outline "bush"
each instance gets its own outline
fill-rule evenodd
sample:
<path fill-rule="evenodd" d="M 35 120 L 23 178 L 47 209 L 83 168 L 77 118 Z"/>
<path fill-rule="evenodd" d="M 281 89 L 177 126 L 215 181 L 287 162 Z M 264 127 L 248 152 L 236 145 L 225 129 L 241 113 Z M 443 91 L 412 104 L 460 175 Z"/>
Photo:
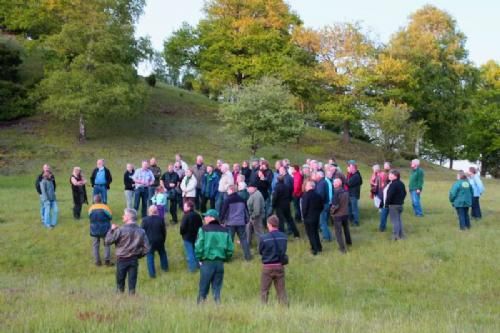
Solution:
<path fill-rule="evenodd" d="M 156 79 L 156 75 L 154 74 L 150 74 L 152 75 L 147 76 L 145 80 L 146 80 L 147 84 L 152 87 L 155 87 L 156 85 L 157 80 Z"/>

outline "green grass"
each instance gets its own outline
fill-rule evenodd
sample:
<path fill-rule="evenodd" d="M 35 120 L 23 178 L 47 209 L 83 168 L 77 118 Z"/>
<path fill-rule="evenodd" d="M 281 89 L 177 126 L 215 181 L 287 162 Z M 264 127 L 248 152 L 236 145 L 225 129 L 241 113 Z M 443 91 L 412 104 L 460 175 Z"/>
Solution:
<path fill-rule="evenodd" d="M 215 104 L 198 95 L 164 86 L 153 89 L 148 116 L 136 120 L 90 127 L 90 140 L 84 145 L 77 144 L 75 124 L 50 121 L 39 116 L 0 130 L 0 241 L 2 252 L 0 259 L 0 332 L 352 332 L 498 332 L 500 328 L 500 234 L 499 217 L 500 183 L 492 179 L 485 182 L 487 191 L 482 199 L 484 219 L 467 232 L 459 232 L 455 214 L 446 199 L 455 175 L 438 167 L 426 165 L 426 183 L 423 195 L 424 220 L 411 217 L 410 201 L 406 203 L 403 218 L 407 241 L 391 242 L 389 233 L 377 233 L 378 216 L 368 197 L 369 164 L 381 160 L 381 153 L 371 145 L 358 142 L 346 146 L 341 144 L 338 136 L 310 128 L 300 143 L 266 148 L 257 155 L 287 157 L 298 163 L 309 157 L 324 159 L 334 155 L 341 161 L 353 157 L 360 161 L 365 182 L 361 204 L 361 227 L 352 230 L 354 245 L 348 255 L 340 256 L 335 243 L 324 244 L 325 252 L 317 257 L 310 256 L 306 239 L 289 242 L 290 265 L 287 269 L 287 288 L 291 304 L 286 310 L 273 301 L 265 308 L 259 302 L 260 267 L 258 258 L 249 263 L 243 262 L 241 249 L 237 247 L 235 260 L 225 266 L 225 278 L 221 306 L 217 307 L 210 302 L 203 306 L 196 306 L 198 275 L 187 274 L 178 228 L 169 226 L 167 240 L 170 271 L 154 280 L 148 279 L 145 261 L 141 259 L 137 297 L 119 296 L 114 293 L 114 269 L 94 267 L 87 221 L 74 222 L 71 217 L 71 196 L 68 181 L 72 166 L 81 165 L 87 177 L 97 158 L 104 157 L 115 177 L 110 194 L 110 204 L 117 218 L 124 206 L 121 177 L 126 162 L 139 163 L 141 159 L 156 155 L 162 167 L 180 150 L 190 163 L 198 153 L 203 153 L 210 163 L 220 156 L 231 162 L 248 158 L 248 150 L 238 146 L 236 135 L 223 132 L 214 116 Z M 38 199 L 33 186 L 35 177 L 44 161 L 54 166 L 58 182 L 59 226 L 52 232 L 40 226 Z M 407 183 L 409 169 L 403 169 L 403 179 Z"/>

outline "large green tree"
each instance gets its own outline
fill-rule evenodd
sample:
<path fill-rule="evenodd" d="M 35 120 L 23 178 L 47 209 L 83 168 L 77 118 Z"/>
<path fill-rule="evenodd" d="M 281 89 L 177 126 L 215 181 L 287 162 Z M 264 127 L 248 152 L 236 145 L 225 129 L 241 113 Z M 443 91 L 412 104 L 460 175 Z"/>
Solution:
<path fill-rule="evenodd" d="M 410 16 L 409 24 L 394 34 L 383 54 L 384 65 L 380 66 L 382 76 L 378 77 L 380 85 L 389 89 L 382 91 L 386 99 L 393 99 L 400 103 L 406 103 L 412 110 L 412 120 L 424 120 L 428 129 L 425 136 L 425 143 L 440 155 L 452 160 L 460 156 L 458 147 L 464 143 L 463 129 L 465 113 L 474 89 L 475 77 L 475 71 L 469 60 L 465 47 L 466 37 L 458 28 L 455 20 L 447 13 L 433 6 L 427 5 Z M 391 63 L 396 66 L 391 69 L 386 66 Z"/>
<path fill-rule="evenodd" d="M 488 172 L 496 178 L 500 178 L 500 64 L 492 60 L 480 67 L 480 78 L 477 91 L 473 99 L 469 112 L 467 127 L 464 133 L 466 138 L 465 147 L 466 157 L 472 160 L 480 160 L 482 165 L 482 170 L 483 174 Z"/>
<path fill-rule="evenodd" d="M 249 146 L 254 157 L 257 150 L 265 145 L 287 142 L 296 139 L 303 133 L 305 126 L 303 115 L 298 109 L 295 98 L 283 84 L 280 80 L 269 77 L 264 77 L 258 81 L 244 85 L 241 89 L 231 90 L 226 94 L 226 101 L 221 108 L 220 117 L 226 125 L 227 129 L 236 133 L 242 138 L 240 142 Z"/>

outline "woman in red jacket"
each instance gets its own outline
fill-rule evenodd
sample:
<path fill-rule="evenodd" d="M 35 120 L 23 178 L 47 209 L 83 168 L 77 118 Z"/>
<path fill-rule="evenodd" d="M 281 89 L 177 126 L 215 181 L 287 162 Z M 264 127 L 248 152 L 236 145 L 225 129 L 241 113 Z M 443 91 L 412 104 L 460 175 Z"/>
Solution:
<path fill-rule="evenodd" d="M 302 219 L 300 207 L 300 200 L 302 196 L 303 175 L 302 175 L 300 171 L 300 167 L 298 165 L 294 165 L 292 173 L 293 173 L 293 194 L 292 194 L 295 213 L 295 220 L 299 223 L 300 223 Z"/>

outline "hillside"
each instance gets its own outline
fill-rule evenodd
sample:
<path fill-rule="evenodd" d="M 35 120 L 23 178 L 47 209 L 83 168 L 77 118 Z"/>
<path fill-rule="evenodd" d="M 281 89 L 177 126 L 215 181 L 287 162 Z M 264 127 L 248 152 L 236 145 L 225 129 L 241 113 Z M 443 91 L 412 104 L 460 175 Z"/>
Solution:
<path fill-rule="evenodd" d="M 481 200 L 484 218 L 468 232 L 459 232 L 454 212 L 448 202 L 448 191 L 455 178 L 455 174 L 437 166 L 425 165 L 426 183 L 422 199 L 426 217 L 418 220 L 411 215 L 411 203 L 407 199 L 403 216 L 407 241 L 390 242 L 390 233 L 377 233 L 378 216 L 368 196 L 369 164 L 383 161 L 381 153 L 372 145 L 357 141 L 344 146 L 337 135 L 310 127 L 299 143 L 265 148 L 257 153 L 273 161 L 277 158 L 289 158 L 294 163 L 303 163 L 305 158 L 326 159 L 335 156 L 343 167 L 346 159 L 360 160 L 364 182 L 361 203 L 361 227 L 352 230 L 353 247 L 346 257 L 339 254 L 336 243 L 326 243 L 322 255 L 315 257 L 310 255 L 303 225 L 298 226 L 303 238 L 289 242 L 290 265 L 287 269 L 287 289 L 291 302 L 290 308 L 284 309 L 273 303 L 263 308 L 259 302 L 260 264 L 257 256 L 251 263 L 243 262 L 241 249 L 236 245 L 235 260 L 226 265 L 221 307 L 211 305 L 195 306 L 199 275 L 187 273 L 178 226 L 168 226 L 167 245 L 170 271 L 154 280 L 148 279 L 145 261 L 141 259 L 137 297 L 115 295 L 114 268 L 94 267 L 87 221 L 74 222 L 71 216 L 72 201 L 68 180 L 73 166 L 80 165 L 87 178 L 97 158 L 105 158 L 114 178 L 109 199 L 115 221 L 119 221 L 124 204 L 121 176 L 127 162 L 138 164 L 143 159 L 156 155 L 162 168 L 180 151 L 191 164 L 197 154 L 202 153 L 210 164 L 220 157 L 231 162 L 249 158 L 249 150 L 238 146 L 238 137 L 223 130 L 215 115 L 217 105 L 200 95 L 161 85 L 152 91 L 147 113 L 137 119 L 106 121 L 89 126 L 89 141 L 82 145 L 78 143 L 76 124 L 54 121 L 40 115 L 14 123 L 0 125 L 0 242 L 3 252 L 0 263 L 0 331 L 7 332 L 263 332 L 495 332 L 500 330 L 500 265 L 499 218 L 500 181 L 485 180 L 486 193 Z M 60 216 L 59 225 L 52 231 L 42 229 L 39 219 L 39 201 L 33 185 L 43 163 L 50 163 L 55 171 Z M 408 176 L 407 161 L 396 161 L 406 184 Z"/>

